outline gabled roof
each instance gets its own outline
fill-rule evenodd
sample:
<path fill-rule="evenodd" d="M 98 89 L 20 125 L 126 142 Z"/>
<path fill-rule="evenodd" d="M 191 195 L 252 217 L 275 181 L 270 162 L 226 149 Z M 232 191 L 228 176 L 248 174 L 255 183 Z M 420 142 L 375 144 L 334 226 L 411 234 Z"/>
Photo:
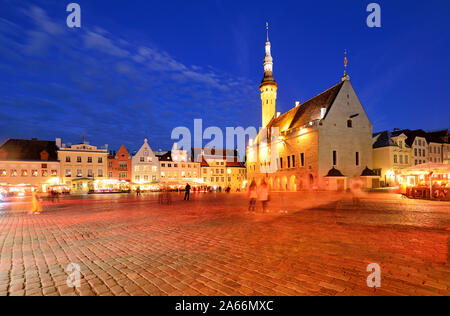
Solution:
<path fill-rule="evenodd" d="M 29 140 L 21 139 L 8 139 L 0 148 L 0 160 L 13 161 L 58 161 L 57 152 L 58 149 L 55 141 L 49 141 L 33 139 Z M 44 153 L 46 152 L 48 156 Z"/>
<path fill-rule="evenodd" d="M 395 147 L 397 146 L 391 138 L 391 133 L 388 131 L 384 131 L 379 133 L 374 134 L 374 137 L 378 137 L 376 141 L 373 145 L 373 148 L 393 147 Z"/>
<path fill-rule="evenodd" d="M 404 134 L 408 137 L 406 141 L 406 144 L 411 147 L 417 137 L 421 137 L 426 139 L 427 143 L 433 142 L 436 143 L 444 143 L 448 142 L 448 130 L 445 130 L 433 132 L 424 132 L 426 131 L 420 129 L 418 130 L 412 130 L 406 129 L 404 130 L 395 130 L 392 134 L 393 136 L 397 136 L 403 134 Z"/>
<path fill-rule="evenodd" d="M 279 127 L 280 131 L 284 131 L 290 129 L 300 127 L 305 125 L 312 121 L 317 120 L 321 118 L 321 108 L 327 108 L 326 115 L 329 112 L 337 96 L 345 82 L 343 81 L 332 87 L 320 94 L 298 106 L 294 108 L 277 118 L 275 118 L 268 124 L 267 128 L 275 127 Z"/>

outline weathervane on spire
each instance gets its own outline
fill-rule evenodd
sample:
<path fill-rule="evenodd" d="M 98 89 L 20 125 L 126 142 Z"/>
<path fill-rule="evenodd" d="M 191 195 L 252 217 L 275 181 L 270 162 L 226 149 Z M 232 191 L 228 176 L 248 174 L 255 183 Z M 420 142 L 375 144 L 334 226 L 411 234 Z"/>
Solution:
<path fill-rule="evenodd" d="M 342 79 L 342 81 L 348 80 L 349 78 L 349 76 L 347 74 L 348 58 L 347 60 L 347 50 L 345 50 L 344 55 L 344 75 Z"/>
<path fill-rule="evenodd" d="M 267 36 L 267 42 L 269 42 L 269 22 L 266 22 L 266 26 Z"/>

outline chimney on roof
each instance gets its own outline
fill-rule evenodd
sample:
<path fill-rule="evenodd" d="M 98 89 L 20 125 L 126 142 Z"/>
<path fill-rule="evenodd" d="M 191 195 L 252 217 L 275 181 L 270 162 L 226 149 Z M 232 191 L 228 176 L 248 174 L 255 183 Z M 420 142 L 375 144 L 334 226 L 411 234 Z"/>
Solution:
<path fill-rule="evenodd" d="M 56 138 L 56 145 L 58 148 L 62 148 L 62 138 Z"/>
<path fill-rule="evenodd" d="M 86 140 L 86 136 L 83 136 L 83 144 L 85 144 Z"/>
<path fill-rule="evenodd" d="M 300 105 L 300 101 L 296 101 L 295 103 L 295 107 L 301 106 Z"/>
<path fill-rule="evenodd" d="M 281 116 L 281 112 L 277 112 L 276 114 L 276 118 L 280 117 Z"/>

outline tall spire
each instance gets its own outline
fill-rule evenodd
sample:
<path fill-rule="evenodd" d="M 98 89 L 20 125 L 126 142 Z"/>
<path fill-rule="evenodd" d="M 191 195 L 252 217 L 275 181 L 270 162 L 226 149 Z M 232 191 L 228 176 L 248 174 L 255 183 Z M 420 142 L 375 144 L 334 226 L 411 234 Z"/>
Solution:
<path fill-rule="evenodd" d="M 344 74 L 342 78 L 342 81 L 349 80 L 350 78 L 347 73 L 348 60 L 347 57 L 347 50 L 345 50 L 344 55 Z"/>
<path fill-rule="evenodd" d="M 276 83 L 273 77 L 273 59 L 271 55 L 271 44 L 269 38 L 269 24 L 270 23 L 266 22 L 266 26 L 267 40 L 265 44 L 265 48 L 264 69 L 264 77 L 262 81 L 262 85 L 263 85 L 267 83 L 276 85 Z"/>

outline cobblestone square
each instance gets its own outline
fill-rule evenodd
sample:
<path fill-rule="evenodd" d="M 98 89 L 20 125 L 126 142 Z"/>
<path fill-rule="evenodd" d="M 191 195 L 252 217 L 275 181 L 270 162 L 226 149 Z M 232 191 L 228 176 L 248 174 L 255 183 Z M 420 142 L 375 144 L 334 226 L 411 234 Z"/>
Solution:
<path fill-rule="evenodd" d="M 21 211 L 27 208 L 27 203 L 4 203 L 0 205 L 0 295 L 184 295 L 385 295 L 450 295 L 449 239 L 450 229 L 450 204 L 443 202 L 411 201 L 392 194 L 369 194 L 355 206 L 349 195 L 333 193 L 274 193 L 269 205 L 270 213 L 262 214 L 260 204 L 257 214 L 248 214 L 246 194 L 195 193 L 191 202 L 182 202 L 182 195 L 173 194 L 173 205 L 159 205 L 157 195 L 135 196 L 93 196 L 77 199 L 72 197 L 55 203 L 45 202 L 43 215 L 30 215 Z M 375 290 L 367 287 L 366 280 L 369 274 L 366 269 L 372 262 L 381 266 L 381 287 Z M 71 262 L 81 267 L 81 288 L 71 288 L 67 286 L 68 273 L 66 269 Z"/>

